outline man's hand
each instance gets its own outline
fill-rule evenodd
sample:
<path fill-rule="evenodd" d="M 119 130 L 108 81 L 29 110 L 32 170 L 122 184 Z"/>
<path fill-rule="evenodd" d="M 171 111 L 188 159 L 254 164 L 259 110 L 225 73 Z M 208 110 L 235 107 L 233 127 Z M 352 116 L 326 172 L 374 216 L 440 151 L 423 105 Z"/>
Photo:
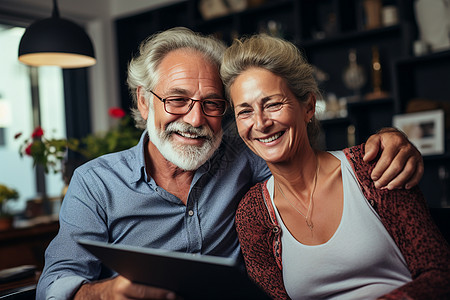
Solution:
<path fill-rule="evenodd" d="M 390 190 L 400 188 L 404 188 L 408 189 L 418 184 L 424 172 L 423 160 L 420 153 L 409 141 L 403 133 L 393 128 L 385 128 L 368 138 L 366 143 L 364 161 L 370 161 L 376 158 L 381 150 L 381 155 L 372 172 L 371 176 L 374 181 L 377 188 L 386 188 Z"/>
<path fill-rule="evenodd" d="M 166 299 L 173 300 L 177 299 L 176 295 L 170 291 L 162 289 L 134 283 L 122 276 L 118 276 L 113 279 L 110 279 L 93 283 L 89 283 L 82 285 L 75 295 L 74 300 L 101 299 L 115 300 L 130 299 Z"/>

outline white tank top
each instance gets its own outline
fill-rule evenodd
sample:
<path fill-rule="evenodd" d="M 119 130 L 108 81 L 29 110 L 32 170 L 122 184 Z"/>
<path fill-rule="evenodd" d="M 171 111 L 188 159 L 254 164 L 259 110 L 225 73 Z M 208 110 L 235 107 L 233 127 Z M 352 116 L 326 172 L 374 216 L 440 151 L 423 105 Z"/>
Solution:
<path fill-rule="evenodd" d="M 281 238 L 282 244 L 283 278 L 286 290 L 291 299 L 374 299 L 410 281 L 411 277 L 404 258 L 377 215 L 363 195 L 351 166 L 342 151 L 329 152 L 341 161 L 341 168 L 344 194 L 342 219 L 336 231 L 329 241 L 320 245 L 303 245 L 292 236 L 283 223 L 276 208 L 275 210 L 277 218 L 282 230 Z M 268 190 L 274 206 L 273 197 L 274 185 L 272 176 L 268 183 Z"/>

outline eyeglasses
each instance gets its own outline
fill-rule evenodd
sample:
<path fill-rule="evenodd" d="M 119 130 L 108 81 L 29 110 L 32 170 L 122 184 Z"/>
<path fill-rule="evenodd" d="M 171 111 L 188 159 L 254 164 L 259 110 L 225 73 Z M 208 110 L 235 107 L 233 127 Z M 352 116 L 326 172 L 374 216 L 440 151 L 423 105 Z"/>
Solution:
<path fill-rule="evenodd" d="M 216 117 L 220 117 L 224 115 L 226 111 L 228 103 L 225 99 L 209 99 L 197 100 L 187 97 L 175 96 L 171 96 L 166 98 L 162 98 L 150 90 L 151 93 L 164 103 L 164 108 L 167 113 L 175 115 L 183 115 L 189 113 L 196 102 L 200 102 L 202 109 L 203 113 L 207 116 Z"/>

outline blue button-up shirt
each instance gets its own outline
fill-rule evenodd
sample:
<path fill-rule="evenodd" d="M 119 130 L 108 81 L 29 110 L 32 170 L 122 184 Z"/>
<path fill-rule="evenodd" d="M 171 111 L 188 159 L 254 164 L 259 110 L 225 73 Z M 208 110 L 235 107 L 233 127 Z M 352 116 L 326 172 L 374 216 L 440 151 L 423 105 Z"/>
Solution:
<path fill-rule="evenodd" d="M 144 150 L 148 133 L 144 132 L 138 145 L 128 150 L 103 156 L 93 160 L 78 168 L 74 173 L 60 211 L 60 231 L 48 247 L 45 256 L 45 266 L 37 288 L 37 299 L 68 299 L 85 282 L 113 276 L 111 271 L 103 269 L 99 261 L 76 243 L 80 239 L 87 239 L 119 244 L 156 248 L 162 248 L 177 251 L 238 258 L 240 254 L 240 248 L 234 226 L 235 211 L 240 200 L 249 188 L 258 182 L 267 179 L 270 173 L 264 161 L 252 153 L 237 136 L 225 134 L 221 145 L 212 158 L 196 171 L 191 185 L 186 205 L 178 198 L 157 185 L 145 170 Z"/>

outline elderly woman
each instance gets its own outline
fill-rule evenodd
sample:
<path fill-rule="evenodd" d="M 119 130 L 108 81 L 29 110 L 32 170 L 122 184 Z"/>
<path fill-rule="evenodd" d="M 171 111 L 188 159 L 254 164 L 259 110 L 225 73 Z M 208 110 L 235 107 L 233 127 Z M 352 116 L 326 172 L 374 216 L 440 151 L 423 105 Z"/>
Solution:
<path fill-rule="evenodd" d="M 232 101 L 239 134 L 250 149 L 266 161 L 273 176 L 268 180 L 253 187 L 240 204 L 236 217 L 237 230 L 249 275 L 274 299 L 376 299 L 450 299 L 450 248 L 430 218 L 424 198 L 418 188 L 393 190 L 376 189 L 369 175 L 374 165 L 363 161 L 364 149 L 362 145 L 341 151 L 327 152 L 317 150 L 313 145 L 319 131 L 315 113 L 316 96 L 320 95 L 311 68 L 294 45 L 281 39 L 262 35 L 258 35 L 237 41 L 226 51 L 221 71 L 228 95 Z"/>

